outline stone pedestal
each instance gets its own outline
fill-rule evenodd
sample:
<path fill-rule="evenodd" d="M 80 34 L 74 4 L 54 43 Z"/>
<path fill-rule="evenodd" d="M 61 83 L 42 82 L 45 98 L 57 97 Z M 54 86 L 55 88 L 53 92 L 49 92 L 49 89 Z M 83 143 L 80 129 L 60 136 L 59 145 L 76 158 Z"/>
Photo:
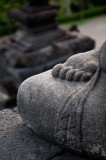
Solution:
<path fill-rule="evenodd" d="M 11 18 L 13 18 L 18 21 L 23 25 L 29 29 L 33 29 L 36 30 L 37 28 L 37 32 L 41 30 L 41 29 L 45 30 L 45 28 L 49 29 L 51 28 L 55 28 L 57 27 L 56 18 L 59 7 L 58 5 L 54 5 L 48 4 L 49 3 L 45 1 L 45 3 L 41 3 L 40 1 L 39 5 L 37 1 L 33 1 L 35 2 L 30 2 L 26 5 L 22 7 L 19 9 L 13 9 L 9 14 Z"/>

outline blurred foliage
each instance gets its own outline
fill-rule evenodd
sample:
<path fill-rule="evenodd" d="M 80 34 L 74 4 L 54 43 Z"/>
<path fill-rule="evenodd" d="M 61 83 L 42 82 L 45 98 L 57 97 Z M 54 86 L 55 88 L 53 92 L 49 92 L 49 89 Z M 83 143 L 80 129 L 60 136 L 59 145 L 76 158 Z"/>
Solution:
<path fill-rule="evenodd" d="M 95 14 L 100 14 L 104 12 L 104 10 L 103 8 L 105 5 L 106 7 L 106 0 L 50 0 L 51 2 L 60 4 L 61 7 L 59 13 L 58 18 L 59 22 L 64 22 L 72 20 L 82 18 L 87 16 L 84 15 L 91 16 Z M 0 0 L 0 36 L 13 32 L 19 25 L 18 23 L 14 21 L 9 19 L 8 15 L 8 11 L 12 9 L 12 8 L 16 8 L 21 6 L 27 2 L 29 0 Z M 89 9 L 89 15 L 88 13 L 84 14 L 86 9 Z M 94 10 L 96 9 L 92 9 L 96 6 L 101 8 Z M 103 6 L 102 8 L 99 6 Z M 78 11 L 78 15 L 77 13 Z"/>
<path fill-rule="evenodd" d="M 17 27 L 19 25 L 15 22 L 10 20 L 8 16 L 8 12 L 10 9 L 19 7 L 25 3 L 27 1 L 25 0 L 16 0 L 18 1 L 14 0 L 0 0 L 0 36 L 13 32 Z"/>
<path fill-rule="evenodd" d="M 67 16 L 66 15 L 62 16 L 58 16 L 57 20 L 59 21 L 57 22 L 64 23 L 70 22 L 73 21 L 71 22 L 77 21 L 81 21 L 81 20 L 89 18 L 94 17 L 101 15 L 106 14 L 106 6 L 101 6 L 103 7 L 100 6 L 98 7 L 93 7 L 89 9 L 78 12 L 75 13 L 75 12 Z"/>
<path fill-rule="evenodd" d="M 67 6 L 67 4 L 70 5 L 70 12 L 77 12 L 90 8 L 97 6 L 100 6 L 98 7 L 105 5 L 106 5 L 106 0 L 52 0 L 50 1 L 55 2 L 59 4 L 60 4 L 61 8 L 59 14 L 60 15 L 65 15 L 67 12 L 67 10 L 69 6 Z"/>

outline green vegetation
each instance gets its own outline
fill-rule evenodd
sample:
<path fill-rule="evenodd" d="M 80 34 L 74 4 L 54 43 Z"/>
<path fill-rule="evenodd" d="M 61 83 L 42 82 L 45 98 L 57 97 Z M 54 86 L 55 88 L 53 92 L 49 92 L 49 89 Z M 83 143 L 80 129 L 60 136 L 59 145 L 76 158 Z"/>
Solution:
<path fill-rule="evenodd" d="M 14 31 L 18 26 L 19 25 L 15 22 L 9 19 L 8 14 L 8 13 L 10 9 L 19 7 L 23 4 L 24 4 L 26 0 L 16 0 L 18 1 L 14 0 L 7 0 L 9 1 L 5 0 L 0 0 L 0 36 L 8 34 Z"/>
<path fill-rule="evenodd" d="M 89 18 L 97 16 L 102 15 L 106 13 L 106 6 L 103 6 L 99 7 L 93 7 L 89 9 L 81 11 L 76 13 L 72 13 L 69 15 L 61 16 L 60 14 L 57 19 L 60 23 L 65 23 L 69 22 L 73 21 L 71 22 L 77 21 L 81 21 L 87 18 Z"/>
<path fill-rule="evenodd" d="M 95 7 L 99 7 L 105 5 L 106 7 L 106 1 L 104 0 L 50 0 L 53 2 L 58 3 L 62 6 L 61 7 L 59 14 L 59 15 L 63 16 L 61 15 L 69 15 L 71 13 L 76 12 L 80 12 L 86 9 L 89 9 Z"/>

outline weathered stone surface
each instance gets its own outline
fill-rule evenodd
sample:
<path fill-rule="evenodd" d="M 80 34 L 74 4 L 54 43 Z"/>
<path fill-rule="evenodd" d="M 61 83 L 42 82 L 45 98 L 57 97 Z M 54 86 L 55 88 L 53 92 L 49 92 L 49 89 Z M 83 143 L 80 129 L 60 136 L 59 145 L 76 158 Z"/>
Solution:
<path fill-rule="evenodd" d="M 0 160 L 53 160 L 83 160 L 83 158 L 77 158 L 77 157 L 66 152 L 62 149 L 51 144 L 43 140 L 38 138 L 34 133 L 34 132 L 25 126 L 22 121 L 20 116 L 16 113 L 11 110 L 6 110 L 8 109 L 1 111 L 0 112 Z"/>
<path fill-rule="evenodd" d="M 34 131 L 38 137 L 42 138 L 53 144 L 64 147 L 66 149 L 80 153 L 85 153 L 92 156 L 102 158 L 106 158 L 106 120 L 105 116 L 106 108 L 106 66 L 106 61 L 105 63 L 106 55 L 106 41 L 102 47 L 99 51 L 92 51 L 89 53 L 83 53 L 73 56 L 67 60 L 67 62 L 62 65 L 57 66 L 51 71 L 46 72 L 32 77 L 26 80 L 20 87 L 18 94 L 18 104 L 19 112 L 22 118 L 26 125 Z M 68 74 L 71 79 L 67 79 L 67 72 L 69 72 Z M 77 74 L 80 73 L 79 79 L 77 79 Z M 89 78 L 87 73 L 92 74 Z M 87 77 L 86 82 L 84 77 Z M 76 71 L 72 74 L 74 69 Z"/>
<path fill-rule="evenodd" d="M 78 81 L 84 82 L 89 81 L 95 73 L 99 64 L 98 57 L 99 59 L 99 51 L 95 50 L 95 52 L 93 49 L 92 51 L 86 52 L 86 55 L 85 53 L 81 53 L 73 56 L 69 58 L 66 62 L 67 63 L 61 64 L 59 64 L 54 67 L 52 71 L 52 76 L 56 78 L 64 79 L 64 80 L 66 79 L 68 81 L 73 81 L 80 82 Z"/>
<path fill-rule="evenodd" d="M 86 158 L 84 157 L 76 156 L 72 154 L 72 155 L 66 152 L 67 153 L 65 153 L 62 155 L 56 157 L 51 160 L 95 160 L 93 159 Z"/>
<path fill-rule="evenodd" d="M 38 160 L 49 159 L 50 157 L 54 157 L 57 153 L 59 154 L 61 150 L 57 147 L 53 146 L 38 138 L 34 135 L 34 133 L 23 124 L 19 115 L 10 110 L 4 110 L 0 112 L 0 160 Z"/>

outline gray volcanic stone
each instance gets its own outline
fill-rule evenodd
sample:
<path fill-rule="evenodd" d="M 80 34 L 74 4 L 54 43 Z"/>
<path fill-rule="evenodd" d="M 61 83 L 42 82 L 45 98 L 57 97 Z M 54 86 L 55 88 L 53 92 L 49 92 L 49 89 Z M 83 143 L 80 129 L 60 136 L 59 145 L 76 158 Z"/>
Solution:
<path fill-rule="evenodd" d="M 51 144 L 37 137 L 32 130 L 31 130 L 26 126 L 23 123 L 20 116 L 16 113 L 11 110 L 7 109 L 6 110 L 0 111 L 0 160 L 53 160 L 85 160 L 85 159 L 78 157 L 72 155 L 66 152 L 62 149 Z"/>
<path fill-rule="evenodd" d="M 47 143 L 44 141 L 36 137 L 34 133 L 22 123 L 21 119 L 19 115 L 10 110 L 4 110 L 0 112 L 0 160 L 44 160 L 51 158 L 49 157 L 53 157 L 59 153 L 61 152 L 60 148 L 59 148 Z"/>
<path fill-rule="evenodd" d="M 80 82 L 78 81 L 85 82 L 91 79 L 92 77 L 95 73 L 99 64 L 98 57 L 99 59 L 99 51 L 93 50 L 92 51 L 86 52 L 86 55 L 85 53 L 81 53 L 73 56 L 69 58 L 66 62 L 67 63 L 61 64 L 59 64 L 54 67 L 52 71 L 52 76 L 56 78 L 64 79 L 64 80 L 66 79 L 68 81 L 73 81 Z"/>
<path fill-rule="evenodd" d="M 65 154 L 64 152 L 64 154 L 53 158 L 52 160 L 92 160 L 90 159 L 78 156 L 72 155 L 66 152 Z M 93 158 L 93 160 L 94 160 L 94 159 Z"/>
<path fill-rule="evenodd" d="M 18 104 L 19 112 L 25 124 L 34 131 L 38 137 L 42 138 L 51 143 L 56 145 L 61 146 L 67 150 L 67 149 L 71 152 L 73 151 L 77 153 L 86 153 L 87 155 L 91 155 L 95 157 L 106 158 L 106 83 L 106 72 L 105 68 L 106 50 L 106 41 L 99 51 L 92 51 L 88 53 L 83 53 L 73 56 L 66 61 L 62 66 L 63 67 L 57 66 L 49 71 L 32 77 L 23 82 L 19 89 L 18 96 Z M 87 76 L 89 72 L 92 75 Z M 67 79 L 68 75 L 71 78 Z M 76 77 L 79 76 L 79 79 Z"/>

